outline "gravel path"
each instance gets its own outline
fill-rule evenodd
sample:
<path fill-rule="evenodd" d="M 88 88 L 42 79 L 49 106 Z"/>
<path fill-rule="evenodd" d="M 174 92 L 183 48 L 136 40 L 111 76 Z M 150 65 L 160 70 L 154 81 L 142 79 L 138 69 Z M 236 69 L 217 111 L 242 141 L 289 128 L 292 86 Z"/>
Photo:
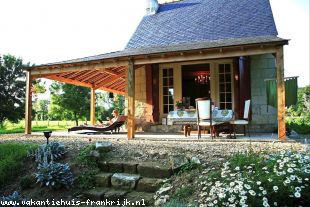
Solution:
<path fill-rule="evenodd" d="M 202 161 L 207 163 L 212 162 L 216 162 L 225 158 L 226 157 L 238 152 L 245 151 L 252 149 L 254 151 L 262 151 L 266 150 L 273 151 L 279 151 L 287 149 L 302 151 L 306 148 L 303 144 L 295 143 L 261 142 L 250 142 L 246 141 L 242 142 L 234 142 L 206 141 L 202 142 L 194 141 L 190 142 L 161 140 L 157 141 L 153 140 L 133 140 L 129 141 L 125 139 L 105 139 L 101 137 L 90 136 L 86 137 L 80 137 L 72 135 L 70 136 L 63 136 L 61 137 L 53 136 L 50 141 L 59 141 L 64 143 L 69 150 L 78 151 L 89 144 L 93 144 L 97 141 L 110 140 L 113 144 L 113 150 L 114 156 L 127 160 L 149 161 L 150 160 L 165 160 L 170 155 L 182 154 L 188 156 L 189 158 L 196 157 Z M 43 144 L 46 140 L 41 136 L 26 136 L 22 134 L 12 134 L 8 135 L 0 135 L 0 144 L 5 142 L 16 141 L 22 143 L 30 143 Z"/>

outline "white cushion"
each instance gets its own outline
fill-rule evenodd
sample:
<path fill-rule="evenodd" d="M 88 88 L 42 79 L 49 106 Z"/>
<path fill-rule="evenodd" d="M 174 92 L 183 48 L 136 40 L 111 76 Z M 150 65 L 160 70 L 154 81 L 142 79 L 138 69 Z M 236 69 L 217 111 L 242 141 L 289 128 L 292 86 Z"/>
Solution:
<path fill-rule="evenodd" d="M 199 126 L 210 126 L 210 121 L 201 121 L 200 123 L 199 121 Z M 214 126 L 215 125 L 223 124 L 223 122 L 218 122 L 212 121 L 212 125 Z"/>
<path fill-rule="evenodd" d="M 248 123 L 248 121 L 246 120 L 234 120 L 229 122 L 231 123 L 229 124 L 242 125 L 247 125 Z"/>
<path fill-rule="evenodd" d="M 197 106 L 200 120 L 201 119 L 209 119 L 210 117 L 210 113 L 211 101 L 209 100 L 198 100 L 197 102 Z"/>

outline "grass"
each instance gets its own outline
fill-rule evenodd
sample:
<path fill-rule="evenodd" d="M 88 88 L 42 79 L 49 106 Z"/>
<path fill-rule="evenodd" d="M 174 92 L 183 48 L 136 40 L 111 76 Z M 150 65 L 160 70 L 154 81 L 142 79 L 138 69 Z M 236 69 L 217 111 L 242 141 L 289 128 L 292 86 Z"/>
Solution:
<path fill-rule="evenodd" d="M 35 132 L 39 132 L 49 130 L 55 131 L 58 130 L 65 130 L 76 125 L 74 121 L 32 121 L 32 131 Z M 20 122 L 16 124 L 8 122 L 5 122 L 3 128 L 0 128 L 0 134 L 6 134 L 19 133 L 23 133 L 25 129 L 24 128 L 24 121 L 20 121 Z"/>
<path fill-rule="evenodd" d="M 0 144 L 0 188 L 2 187 L 10 181 L 14 179 L 18 174 L 20 174 L 23 168 L 24 162 L 27 157 L 27 151 L 30 149 L 37 147 L 36 145 L 8 143 L 6 144 Z"/>

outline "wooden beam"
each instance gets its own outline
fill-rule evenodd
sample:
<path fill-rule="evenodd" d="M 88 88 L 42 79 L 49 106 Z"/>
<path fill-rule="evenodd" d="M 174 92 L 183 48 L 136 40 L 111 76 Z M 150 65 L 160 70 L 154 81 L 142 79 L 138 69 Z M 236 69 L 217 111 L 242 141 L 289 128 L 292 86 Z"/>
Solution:
<path fill-rule="evenodd" d="M 129 140 L 133 139 L 135 135 L 135 75 L 134 64 L 133 60 L 129 60 L 128 64 L 127 85 L 127 89 L 128 97 L 127 95 L 128 100 L 127 117 L 128 115 L 127 130 L 127 136 Z"/>
<path fill-rule="evenodd" d="M 95 99 L 96 96 L 95 91 L 97 91 L 93 88 L 91 88 L 91 93 L 90 108 L 90 119 L 91 125 L 95 125 L 95 104 L 96 100 Z"/>
<path fill-rule="evenodd" d="M 277 84 L 277 96 L 278 104 L 277 102 L 278 118 L 278 139 L 284 142 L 286 141 L 286 134 L 285 115 L 285 91 L 284 72 L 284 63 L 283 46 L 279 47 L 276 52 L 276 56 Z"/>
<path fill-rule="evenodd" d="M 257 46 L 258 47 L 249 48 L 245 48 L 245 46 L 243 51 L 240 50 L 240 47 L 225 49 L 225 52 L 221 53 L 219 53 L 219 49 L 206 50 L 202 52 L 203 51 L 198 51 L 194 53 L 181 56 L 177 53 L 173 55 L 158 55 L 154 57 L 150 57 L 147 59 L 135 59 L 135 65 L 142 65 L 147 64 L 162 63 L 177 62 L 190 61 L 199 60 L 212 59 L 227 58 L 232 57 L 249 56 L 253 55 L 266 54 L 275 53 L 276 51 L 275 46 L 268 46 L 270 47 L 265 46 L 264 48 Z"/>
<path fill-rule="evenodd" d="M 58 73 L 71 72 L 75 71 L 92 70 L 104 70 L 105 68 L 109 68 L 123 66 L 127 66 L 128 62 L 126 61 L 119 61 L 115 62 L 108 62 L 96 64 L 90 64 L 71 66 L 67 67 L 61 66 L 56 67 L 58 68 L 52 68 L 48 66 L 41 68 L 36 68 L 32 69 L 32 74 L 35 75 L 53 74 Z"/>
<path fill-rule="evenodd" d="M 125 95 L 126 94 L 125 91 L 117 90 L 105 87 L 101 87 L 96 90 L 101 90 L 114 93 L 116 94 Z"/>
<path fill-rule="evenodd" d="M 32 93 L 31 89 L 32 85 L 32 80 L 31 73 L 30 71 L 26 71 L 26 95 L 25 112 L 25 133 L 26 135 L 30 135 L 32 131 L 32 97 Z"/>
<path fill-rule="evenodd" d="M 88 83 L 86 83 L 70 79 L 64 78 L 60 76 L 52 75 L 48 76 L 45 77 L 45 78 L 53 80 L 62 82 L 70 84 L 77 85 L 85 87 L 92 88 L 92 84 Z"/>

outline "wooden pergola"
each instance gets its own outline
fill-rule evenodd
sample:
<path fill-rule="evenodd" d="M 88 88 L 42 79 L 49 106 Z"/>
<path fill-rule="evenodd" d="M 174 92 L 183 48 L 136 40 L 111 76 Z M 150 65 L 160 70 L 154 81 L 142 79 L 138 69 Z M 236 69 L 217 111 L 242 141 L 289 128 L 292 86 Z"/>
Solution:
<path fill-rule="evenodd" d="M 135 69 L 151 64 L 169 63 L 176 62 L 227 58 L 265 54 L 274 54 L 276 61 L 277 80 L 278 112 L 278 138 L 282 141 L 286 141 L 285 112 L 285 95 L 284 72 L 283 45 L 288 44 L 288 40 L 274 37 L 270 39 L 248 39 L 241 42 L 224 42 L 226 41 L 217 42 L 194 44 L 169 47 L 124 50 L 119 52 L 62 62 L 51 64 L 36 66 L 26 69 L 27 76 L 26 83 L 26 101 L 25 124 L 25 134 L 31 134 L 31 113 L 32 105 L 31 84 L 33 79 L 40 78 L 45 78 L 71 84 L 87 87 L 91 89 L 91 99 L 90 114 L 91 124 L 95 124 L 95 90 L 102 90 L 125 95 L 128 101 L 128 105 L 126 111 L 128 117 L 127 126 L 127 131 L 128 139 L 133 139 L 135 135 Z"/>

